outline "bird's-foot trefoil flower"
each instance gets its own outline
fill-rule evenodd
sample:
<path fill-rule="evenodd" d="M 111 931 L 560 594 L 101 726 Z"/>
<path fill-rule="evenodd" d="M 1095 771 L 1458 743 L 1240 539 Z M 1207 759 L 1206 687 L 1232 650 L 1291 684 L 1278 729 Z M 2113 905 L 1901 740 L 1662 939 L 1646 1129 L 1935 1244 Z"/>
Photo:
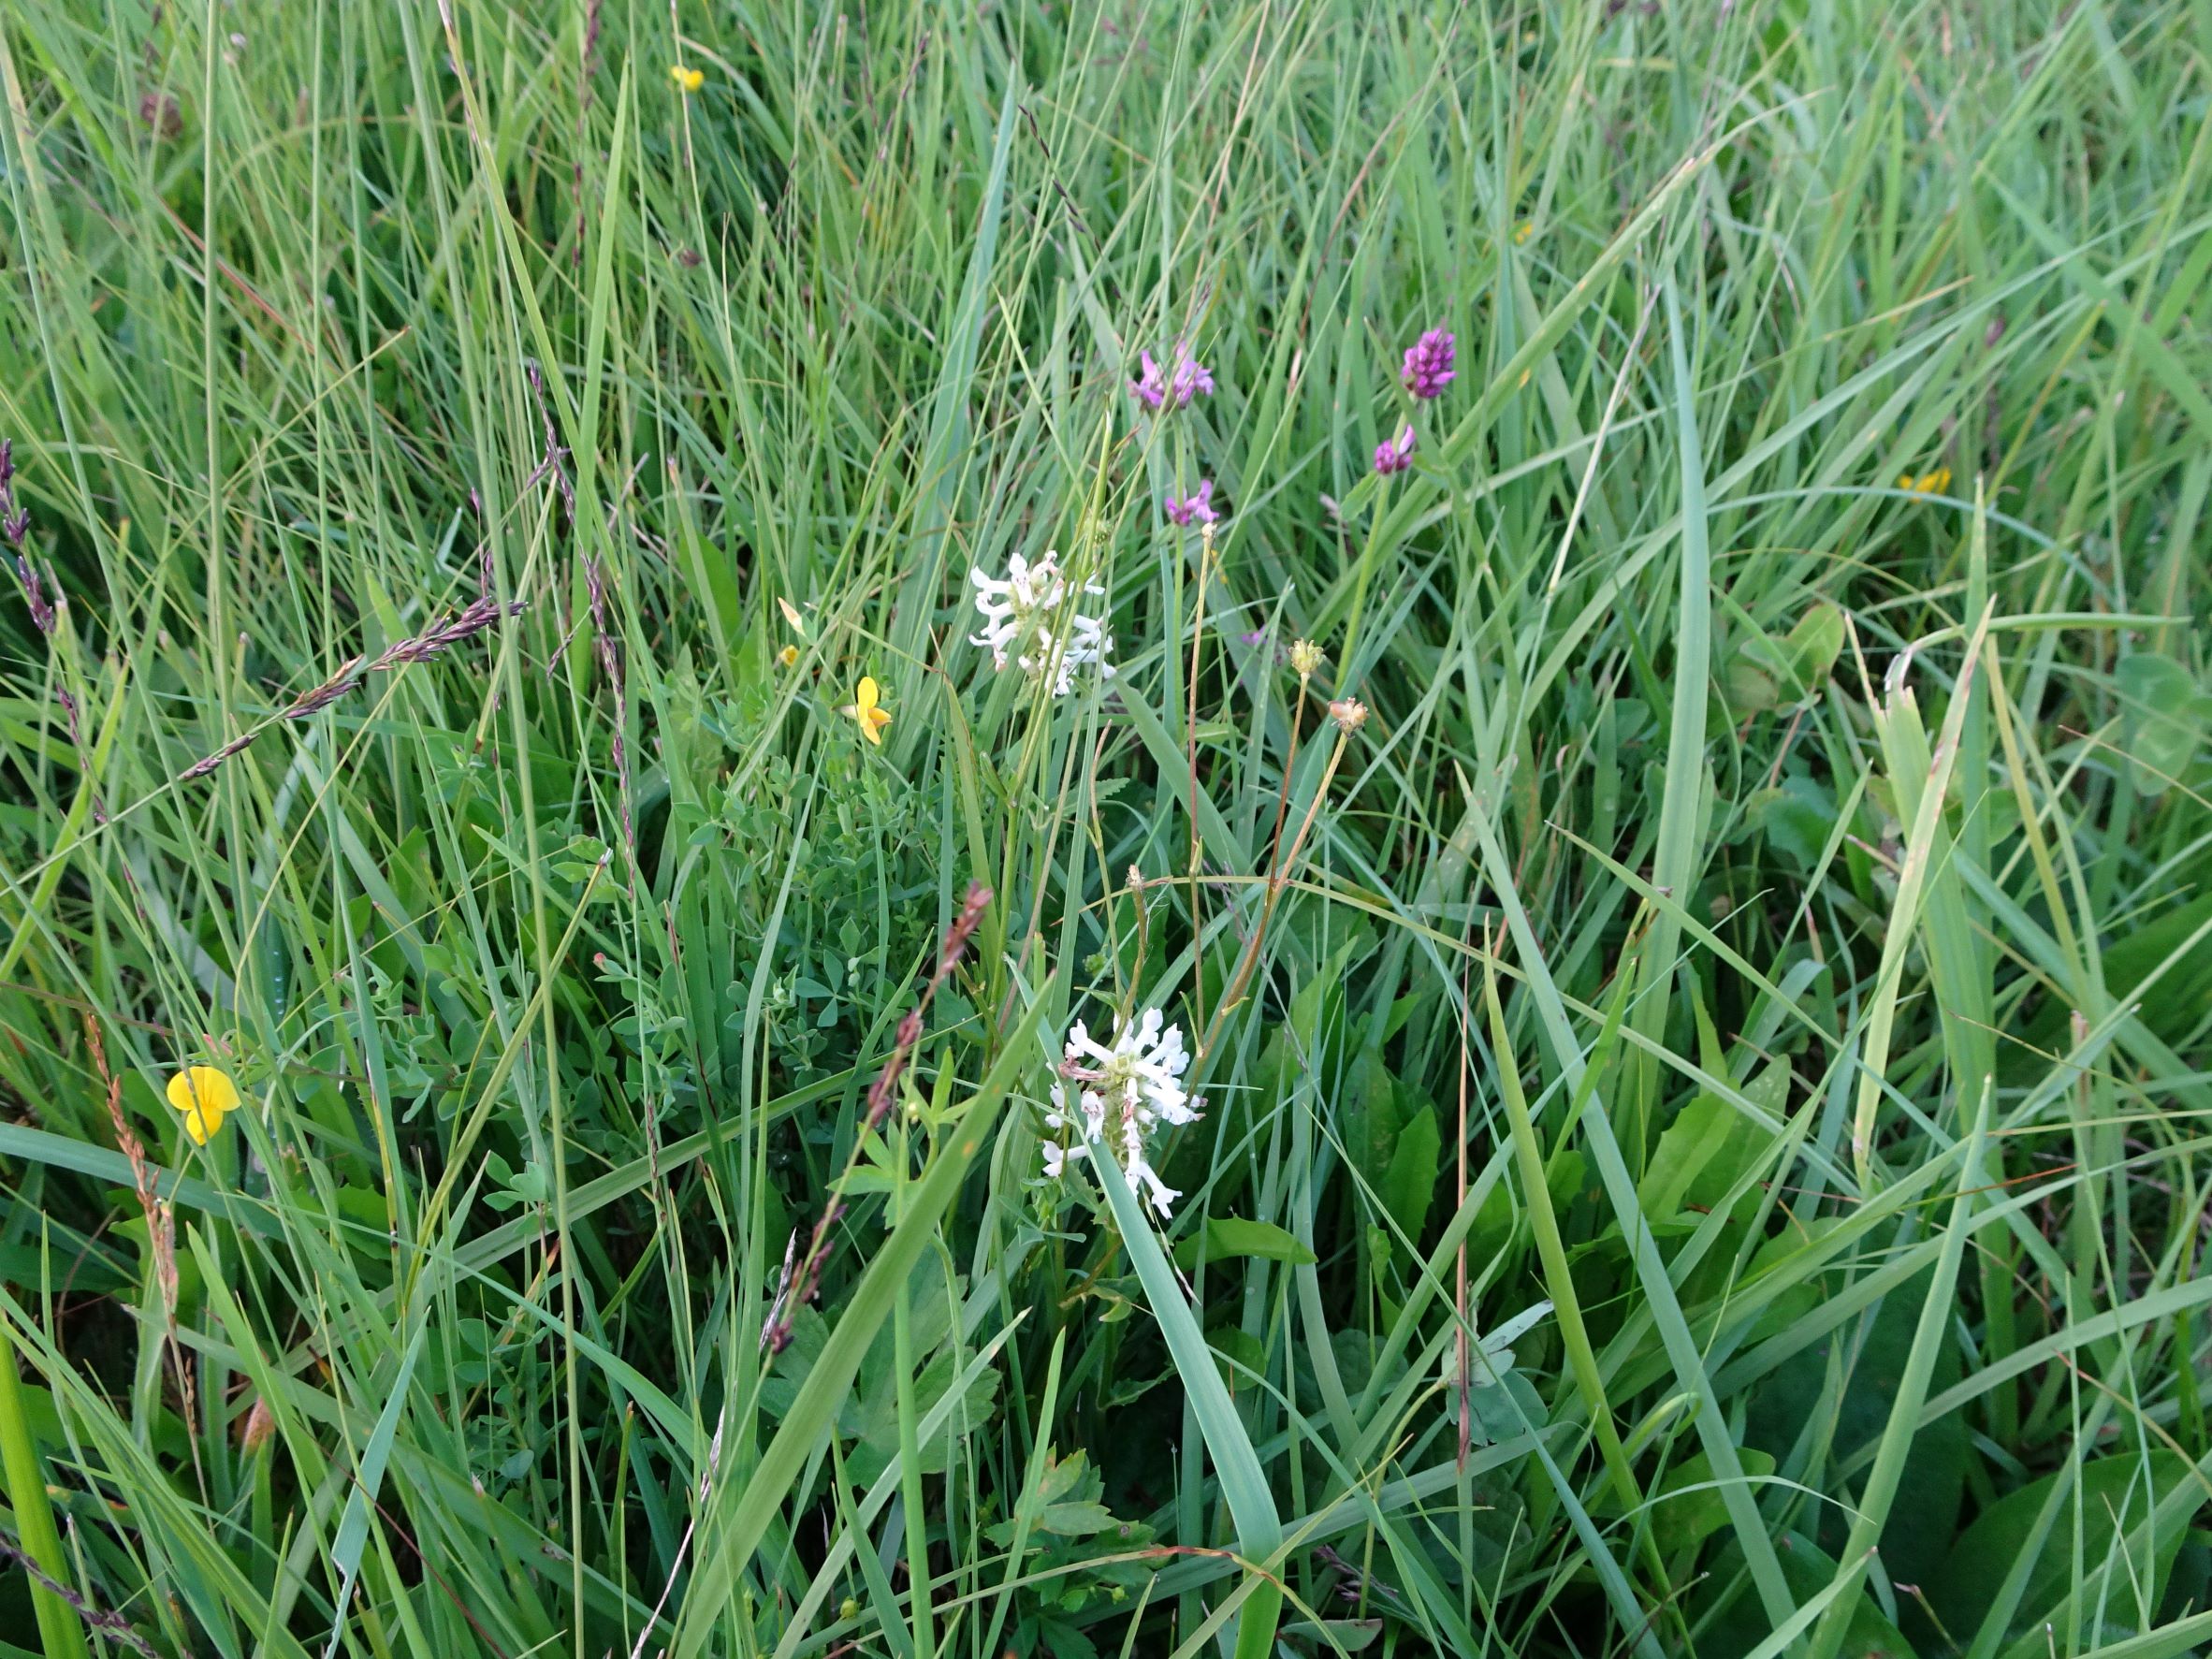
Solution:
<path fill-rule="evenodd" d="M 1899 476 L 1897 487 L 1900 489 L 1920 496 L 1933 495 L 1948 488 L 1952 476 L 1951 470 L 1946 466 L 1941 466 L 1917 477 L 1908 473 Z"/>
<path fill-rule="evenodd" d="M 1147 1010 L 1132 1024 L 1117 1019 L 1112 1041 L 1102 1043 L 1090 1036 L 1081 1020 L 1070 1027 L 1059 1070 L 1065 1082 L 1053 1084 L 1045 1124 L 1054 1132 L 1041 1150 L 1046 1176 L 1057 1179 L 1070 1160 L 1091 1156 L 1099 1148 L 1122 1168 L 1132 1186 L 1164 1218 L 1179 1193 L 1167 1186 L 1150 1161 L 1150 1139 L 1159 1126 L 1193 1123 L 1200 1113 L 1180 1083 L 1191 1061 L 1179 1026 L 1167 1025 L 1159 1010 Z M 1075 1084 L 1076 1101 L 1069 1104 L 1066 1084 Z"/>
<path fill-rule="evenodd" d="M 1433 328 L 1423 333 L 1416 342 L 1404 350 L 1402 377 L 1405 389 L 1416 399 L 1430 400 L 1439 396 L 1447 385 L 1455 378 L 1455 336 L 1447 329 Z"/>
<path fill-rule="evenodd" d="M 196 1145 L 205 1145 L 228 1113 L 238 1109 L 241 1099 L 233 1080 L 224 1071 L 214 1067 L 190 1066 L 173 1075 L 167 1084 L 166 1096 L 170 1105 L 182 1114 L 183 1130 Z"/>
<path fill-rule="evenodd" d="M 669 72 L 672 80 L 682 93 L 688 95 L 699 92 L 703 86 L 705 78 L 702 70 L 677 63 L 671 65 Z"/>
<path fill-rule="evenodd" d="M 1140 375 L 1128 383 L 1129 393 L 1148 410 L 1157 414 L 1166 408 L 1182 409 L 1199 393 L 1211 395 L 1215 388 L 1212 374 L 1191 356 L 1185 342 L 1177 342 L 1170 367 L 1165 371 L 1148 350 L 1140 353 Z"/>
<path fill-rule="evenodd" d="M 1163 503 L 1164 513 L 1171 522 L 1179 526 L 1187 526 L 1193 523 L 1214 524 L 1219 516 L 1210 503 L 1214 487 L 1211 479 L 1203 479 L 1190 495 L 1180 500 L 1171 494 L 1166 497 Z"/>
<path fill-rule="evenodd" d="M 1377 474 L 1388 476 L 1408 469 L 1417 443 L 1416 435 L 1411 425 L 1404 427 L 1397 438 L 1378 445 L 1375 451 L 1374 465 Z"/>
<path fill-rule="evenodd" d="M 889 710 L 880 706 L 880 688 L 873 677 L 864 676 L 857 684 L 854 703 L 841 707 L 838 712 L 855 720 L 863 735 L 871 746 L 881 747 L 883 729 L 890 724 L 893 717 Z"/>
<path fill-rule="evenodd" d="M 1008 576 L 997 579 L 977 567 L 969 572 L 976 609 L 982 618 L 982 630 L 970 642 L 990 650 L 996 669 L 1002 672 L 1011 666 L 1033 677 L 1050 677 L 1055 697 L 1071 691 L 1078 669 L 1095 662 L 1101 678 L 1111 678 L 1116 671 L 1108 659 L 1113 644 L 1101 620 L 1075 611 L 1074 590 L 1058 565 L 1056 553 L 1048 551 L 1033 564 L 1019 554 L 1011 556 Z M 1103 595 L 1103 588 L 1093 582 L 1083 587 L 1082 593 Z"/>

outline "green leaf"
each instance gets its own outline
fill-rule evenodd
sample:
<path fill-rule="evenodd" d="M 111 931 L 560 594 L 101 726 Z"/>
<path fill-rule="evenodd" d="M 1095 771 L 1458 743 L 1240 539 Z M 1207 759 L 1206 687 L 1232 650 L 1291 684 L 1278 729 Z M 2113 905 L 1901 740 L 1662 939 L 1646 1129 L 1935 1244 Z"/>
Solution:
<path fill-rule="evenodd" d="M 2115 685 L 2121 700 L 2121 748 L 2128 756 L 2136 788 L 2147 793 L 2157 794 L 2184 775 L 2212 725 L 2212 694 L 2202 691 L 2183 664 L 2153 652 L 2138 652 L 2121 661 L 2115 672 Z"/>
<path fill-rule="evenodd" d="M 2093 1607 L 2085 1615 L 2086 1639 L 2110 1643 L 2138 1634 L 2125 1615 L 2133 1612 L 2137 1586 L 2147 1606 L 2156 1608 L 2187 1530 L 2185 1517 L 2145 1540 L 2139 1531 L 2156 1505 L 2181 1482 L 2193 1477 L 2188 1460 L 2161 1448 L 2142 1457 L 2132 1454 L 2101 1458 L 2080 1465 L 2075 1491 L 2063 1494 L 2046 1529 L 2042 1513 L 2056 1486 L 2070 1473 L 2063 1468 L 2009 1494 L 1986 1509 L 1963 1533 L 1927 1586 L 1937 1618 L 1962 1642 L 1981 1627 L 2014 1565 L 2032 1550 L 2035 1558 L 2004 1634 L 2013 1637 L 2037 1629 L 2071 1590 L 2077 1547 L 2083 1575 L 2093 1574 L 2112 1556 L 2118 1569 L 2103 1605 L 2104 1622 L 2099 1625 Z"/>
<path fill-rule="evenodd" d="M 1215 1358 L 1146 1215 L 1114 1159 L 1101 1156 L 1091 1161 L 1167 1346 L 1215 1468 L 1236 1531 L 1238 1553 L 1257 1563 L 1271 1563 L 1283 1543 L 1280 1519 L 1259 1456 L 1219 1374 Z M 1270 1581 L 1253 1588 L 1239 1616 L 1236 1659 L 1265 1659 L 1273 1651 L 1282 1594 Z"/>
<path fill-rule="evenodd" d="M 1772 1632 L 1772 1624 L 1750 1592 L 1740 1543 L 1732 1536 L 1720 1550 L 1697 1595 L 1693 1597 L 1694 1620 L 1704 1617 L 1709 1607 L 1726 1594 L 1729 1604 L 1701 1631 L 1696 1649 L 1698 1659 L 1742 1659 L 1760 1651 Z M 1837 1659 L 1916 1659 L 1914 1647 L 1862 1587 L 1848 1592 L 1854 1598 Z M 1837 1563 L 1800 1534 L 1784 1532 L 1776 1539 L 1776 1553 L 1786 1586 L 1800 1606 L 1830 1590 L 1836 1579 Z"/>
<path fill-rule="evenodd" d="M 1425 1104 L 1402 1125 L 1392 1155 L 1379 1187 L 1383 1203 L 1406 1236 L 1418 1244 L 1433 1201 L 1440 1167 L 1441 1137 L 1434 1106 Z"/>
<path fill-rule="evenodd" d="M 1186 1235 L 1177 1245 L 1172 1257 L 1178 1266 L 1189 1272 L 1204 1260 L 1244 1257 L 1312 1265 L 1318 1259 L 1313 1251 L 1287 1230 L 1270 1224 L 1236 1217 L 1209 1217 L 1202 1230 Z"/>
<path fill-rule="evenodd" d="M 1652 1494 L 1652 1523 L 1667 1552 L 1688 1548 L 1720 1531 L 1729 1521 L 1725 1501 L 1716 1483 L 1709 1456 L 1699 1451 L 1673 1467 Z M 1747 1447 L 1739 1450 L 1739 1462 L 1746 1477 L 1757 1479 L 1772 1474 L 1776 1461 L 1767 1453 Z M 1601 1512 L 1618 1515 L 1617 1501 Z"/>

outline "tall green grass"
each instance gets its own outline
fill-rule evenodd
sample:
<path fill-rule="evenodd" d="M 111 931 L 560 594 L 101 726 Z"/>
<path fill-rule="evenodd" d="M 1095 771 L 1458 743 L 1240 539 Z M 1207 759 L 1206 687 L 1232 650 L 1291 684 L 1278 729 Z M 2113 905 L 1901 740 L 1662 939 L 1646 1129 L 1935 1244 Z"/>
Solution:
<path fill-rule="evenodd" d="M 2205 640 L 2212 187 L 2205 5 L 1374 7 L 1322 0 L 1204 6 L 197 5 L 16 0 L 0 11 L 0 418 L 54 632 L 10 595 L 0 647 L 1 1652 L 316 1655 L 1681 1654 L 2179 1655 L 2212 1644 L 2205 1113 L 2212 1109 L 2212 708 Z M 1110 1163 L 1042 1179 L 1045 1099 L 1068 1026 L 1157 1006 L 1186 1032 L 1206 1114 L 1156 1149 L 1180 1201 L 1163 1225 Z M 1055 702 L 972 647 L 968 573 L 1051 549 L 1102 587 L 1119 672 Z M 974 884 L 992 895 L 875 1128 L 868 1098 Z M 1137 355 L 1186 340 L 1218 390 L 1156 419 L 1125 394 Z M 196 1147 L 163 1088 L 187 1064 L 226 1070 L 246 1106 Z M 1458 334 L 1458 380 L 1417 411 L 1396 386 L 1400 350 L 1433 326 Z M 1160 514 L 1203 475 L 1227 513 L 1211 540 Z M 879 749 L 837 712 L 867 674 L 894 716 Z M 1369 457 L 1411 417 L 1416 467 L 1382 480 Z"/>

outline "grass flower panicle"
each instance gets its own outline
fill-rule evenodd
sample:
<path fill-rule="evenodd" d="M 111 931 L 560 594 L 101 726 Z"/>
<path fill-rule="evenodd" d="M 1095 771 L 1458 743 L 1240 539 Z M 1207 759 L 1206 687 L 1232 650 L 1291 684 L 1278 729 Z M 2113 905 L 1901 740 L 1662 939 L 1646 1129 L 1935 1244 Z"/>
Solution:
<path fill-rule="evenodd" d="M 1418 442 L 1411 425 L 1405 425 L 1397 438 L 1377 445 L 1374 457 L 1374 468 L 1378 475 L 1388 476 L 1408 469 Z"/>
<path fill-rule="evenodd" d="M 1444 328 L 1433 328 L 1423 333 L 1416 342 L 1404 350 L 1402 379 L 1406 389 L 1415 399 L 1429 400 L 1437 397 L 1455 377 L 1455 336 Z"/>
<path fill-rule="evenodd" d="M 1211 479 L 1202 479 L 1191 494 L 1180 500 L 1171 493 L 1164 500 L 1163 506 L 1166 517 L 1175 525 L 1186 526 L 1195 523 L 1210 525 L 1217 521 L 1219 515 L 1210 503 L 1214 487 Z"/>
<path fill-rule="evenodd" d="M 1133 1024 L 1118 1019 L 1112 1041 L 1103 1044 L 1092 1037 L 1082 1020 L 1071 1025 L 1060 1066 L 1062 1079 L 1078 1084 L 1077 1100 L 1071 1109 L 1062 1081 L 1052 1084 L 1045 1122 L 1056 1134 L 1041 1149 L 1045 1174 L 1057 1179 L 1070 1160 L 1089 1156 L 1093 1147 L 1104 1147 L 1158 1215 L 1166 1217 L 1180 1193 L 1169 1187 L 1149 1160 L 1149 1140 L 1157 1126 L 1193 1123 L 1199 1114 L 1180 1082 L 1192 1061 L 1179 1026 L 1166 1024 L 1160 1010 L 1146 1010 Z"/>
<path fill-rule="evenodd" d="M 1113 644 L 1101 620 L 1074 611 L 1071 587 L 1058 564 L 1056 552 L 1049 551 L 1033 564 L 1018 553 L 1011 556 L 1006 578 L 990 577 L 979 566 L 968 573 L 975 590 L 974 605 L 983 619 L 982 629 L 970 642 L 990 650 L 996 670 L 1003 672 L 1011 665 L 1034 677 L 1051 673 L 1055 697 L 1070 691 L 1078 669 L 1096 662 L 1101 678 L 1112 678 L 1116 670 L 1107 659 Z M 1101 586 L 1091 582 L 1080 589 L 1084 593 L 1103 596 Z"/>

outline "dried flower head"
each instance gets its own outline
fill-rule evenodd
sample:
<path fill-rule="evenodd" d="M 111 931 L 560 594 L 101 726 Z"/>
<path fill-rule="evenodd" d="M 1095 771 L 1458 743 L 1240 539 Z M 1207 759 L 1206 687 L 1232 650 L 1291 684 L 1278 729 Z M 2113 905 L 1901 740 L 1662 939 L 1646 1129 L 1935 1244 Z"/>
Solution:
<path fill-rule="evenodd" d="M 1386 442 L 1375 448 L 1373 464 L 1377 474 L 1387 476 L 1408 469 L 1417 443 L 1416 434 L 1410 425 L 1405 425 L 1395 440 Z"/>
<path fill-rule="evenodd" d="M 1179 526 L 1187 526 L 1195 522 L 1210 527 L 1219 516 L 1210 503 L 1214 487 L 1211 479 L 1203 479 L 1190 495 L 1180 500 L 1171 494 L 1166 497 L 1163 503 L 1165 514 L 1171 522 Z"/>
<path fill-rule="evenodd" d="M 1447 385 L 1454 379 L 1455 338 L 1448 330 L 1434 328 L 1424 333 L 1404 354 L 1402 379 L 1406 390 L 1417 399 L 1427 400 L 1439 396 Z"/>
<path fill-rule="evenodd" d="M 265 1397 L 256 1395 L 246 1418 L 241 1439 L 241 1450 L 249 1456 L 257 1451 L 271 1439 L 275 1427 L 274 1416 Z"/>
<path fill-rule="evenodd" d="M 1102 1044 L 1091 1037 L 1080 1020 L 1070 1027 L 1060 1069 L 1062 1077 L 1078 1084 L 1077 1103 L 1070 1109 L 1063 1084 L 1053 1084 L 1045 1124 L 1056 1133 L 1041 1148 L 1045 1175 L 1057 1179 L 1069 1160 L 1088 1156 L 1099 1146 L 1120 1165 L 1132 1185 L 1163 1218 L 1179 1194 L 1167 1186 L 1149 1160 L 1148 1142 L 1157 1126 L 1194 1122 L 1199 1114 L 1180 1083 L 1191 1061 L 1179 1026 L 1166 1025 L 1159 1010 L 1146 1010 L 1133 1025 L 1117 1019 L 1113 1041 Z"/>
<path fill-rule="evenodd" d="M 1328 706 L 1329 715 L 1344 733 L 1348 735 L 1357 732 L 1364 723 L 1368 717 L 1369 711 L 1366 706 L 1356 699 L 1347 697 L 1331 702 Z"/>
<path fill-rule="evenodd" d="M 1019 554 L 1011 555 L 1006 578 L 994 578 L 976 567 L 969 572 L 975 607 L 983 619 L 983 629 L 970 642 L 990 650 L 996 669 L 1003 673 L 1010 665 L 1031 677 L 1050 676 L 1055 697 L 1071 691 L 1077 669 L 1097 662 L 1101 678 L 1111 678 L 1116 671 L 1107 659 L 1113 643 L 1102 621 L 1074 610 L 1074 591 L 1058 565 L 1056 553 L 1049 550 L 1033 564 Z M 1103 588 L 1093 582 L 1080 591 L 1102 596 Z"/>
<path fill-rule="evenodd" d="M 161 139 L 174 139 L 182 134 L 183 123 L 181 109 L 176 99 L 168 95 L 149 91 L 141 95 L 138 108 L 138 120 Z"/>

